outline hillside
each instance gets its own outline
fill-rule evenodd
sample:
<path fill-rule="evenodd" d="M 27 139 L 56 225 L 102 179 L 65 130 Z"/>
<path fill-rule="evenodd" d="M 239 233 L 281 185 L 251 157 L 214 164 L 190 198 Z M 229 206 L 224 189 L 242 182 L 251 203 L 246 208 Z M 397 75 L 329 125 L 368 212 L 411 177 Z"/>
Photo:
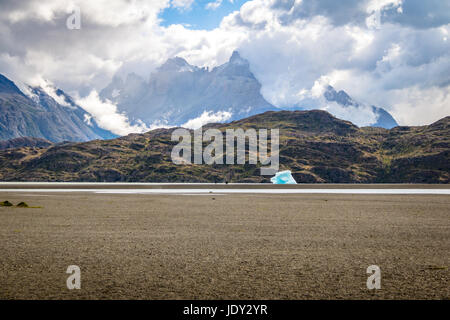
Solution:
<path fill-rule="evenodd" d="M 29 137 L 18 137 L 20 138 L 16 138 L 8 140 L 0 140 L 0 150 L 6 149 L 10 149 L 26 147 L 31 147 L 44 148 L 48 147 L 53 144 L 52 143 L 46 139 Z"/>
<path fill-rule="evenodd" d="M 290 169 L 298 183 L 450 183 L 450 116 L 428 126 L 416 127 L 397 127 L 391 130 L 370 127 L 360 128 L 347 121 L 340 120 L 323 111 L 281 111 L 279 112 L 268 112 L 226 124 L 210 124 L 203 128 L 213 127 L 222 130 L 229 128 L 280 128 L 280 169 Z M 29 147 L 0 151 L 0 181 L 67 181 L 188 182 L 269 182 L 269 177 L 260 176 L 260 172 L 256 165 L 174 165 L 171 161 L 171 151 L 176 142 L 171 142 L 171 134 L 174 129 L 158 129 L 142 134 L 134 134 L 112 140 L 62 144 L 41 148 Z"/>

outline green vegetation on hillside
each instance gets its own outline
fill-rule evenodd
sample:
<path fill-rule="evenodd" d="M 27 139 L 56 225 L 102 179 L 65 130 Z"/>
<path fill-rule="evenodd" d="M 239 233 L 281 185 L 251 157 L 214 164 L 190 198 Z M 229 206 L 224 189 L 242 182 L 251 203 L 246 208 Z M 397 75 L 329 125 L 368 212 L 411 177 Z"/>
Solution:
<path fill-rule="evenodd" d="M 428 126 L 416 127 L 397 127 L 390 130 L 378 128 L 358 128 L 349 122 L 337 119 L 325 111 L 281 111 L 269 112 L 226 124 L 210 124 L 203 128 L 216 128 L 222 131 L 231 128 L 280 129 L 280 169 L 290 169 L 298 183 L 450 183 L 450 116 Z M 111 140 L 98 140 L 82 143 L 59 144 L 44 148 L 26 147 L 0 151 L 0 181 L 72 181 L 95 182 L 270 182 L 270 177 L 260 176 L 259 165 L 174 165 L 171 160 L 171 150 L 178 142 L 171 142 L 171 134 L 174 129 L 158 129 L 142 134 L 134 134 Z"/>

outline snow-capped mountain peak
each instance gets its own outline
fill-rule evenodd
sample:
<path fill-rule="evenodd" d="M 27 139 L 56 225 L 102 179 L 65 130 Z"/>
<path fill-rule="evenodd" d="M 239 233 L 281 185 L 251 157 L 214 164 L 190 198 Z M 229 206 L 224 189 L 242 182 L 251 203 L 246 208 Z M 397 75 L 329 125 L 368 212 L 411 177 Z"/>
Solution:
<path fill-rule="evenodd" d="M 117 104 L 119 111 L 127 114 L 132 121 L 140 119 L 149 125 L 163 121 L 171 125 L 181 125 L 206 114 L 215 114 L 225 110 L 232 115 L 231 120 L 235 120 L 270 110 L 276 110 L 276 108 L 264 99 L 260 93 L 261 85 L 251 72 L 248 61 L 241 57 L 236 50 L 227 62 L 211 70 L 191 65 L 185 59 L 178 57 L 169 59 L 152 73 L 151 73 L 147 82 L 142 78 L 131 86 L 128 76 L 122 83 L 113 80 L 100 94 L 101 98 L 110 100 Z"/>
<path fill-rule="evenodd" d="M 184 59 L 179 57 L 171 58 L 149 75 L 149 80 L 145 81 L 142 77 L 133 74 L 129 75 L 122 81 L 115 79 L 99 94 L 102 99 L 107 99 L 116 104 L 120 112 L 127 114 L 131 122 L 141 120 L 149 126 L 162 121 L 171 125 L 181 125 L 202 116 L 205 112 L 213 114 L 226 110 L 232 114 L 231 120 L 236 120 L 267 111 L 279 109 L 267 101 L 261 94 L 261 85 L 251 71 L 249 62 L 235 50 L 227 62 L 210 70 L 191 65 Z M 396 122 L 390 114 L 384 109 L 360 103 L 351 98 L 344 90 L 337 91 L 331 86 L 324 84 L 317 93 L 316 101 L 303 101 L 296 106 L 301 109 L 322 108 L 337 116 L 362 126 L 371 125 L 389 128 L 396 126 Z"/>
<path fill-rule="evenodd" d="M 347 120 L 351 120 L 356 121 L 354 119 L 362 118 L 363 123 L 368 116 L 360 115 L 354 113 L 366 113 L 367 115 L 374 116 L 374 121 L 369 126 L 388 128 L 389 129 L 399 125 L 394 118 L 384 109 L 379 107 L 367 105 L 356 101 L 353 99 L 343 90 L 337 91 L 329 84 L 323 94 L 324 98 L 329 102 L 333 102 L 342 107 L 345 115 L 345 109 L 354 114 L 349 114 L 350 118 L 347 119 L 341 115 L 336 115 Z"/>

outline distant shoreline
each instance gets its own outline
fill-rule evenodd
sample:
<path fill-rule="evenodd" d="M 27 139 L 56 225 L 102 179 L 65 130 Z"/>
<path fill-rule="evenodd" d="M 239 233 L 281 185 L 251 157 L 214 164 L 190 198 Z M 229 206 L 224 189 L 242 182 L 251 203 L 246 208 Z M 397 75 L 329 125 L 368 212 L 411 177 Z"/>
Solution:
<path fill-rule="evenodd" d="M 416 189 L 414 190 L 425 189 L 450 190 L 450 184 L 357 184 L 307 184 L 285 185 L 276 185 L 268 183 L 228 183 L 230 184 L 220 183 L 215 184 L 213 183 L 124 183 L 120 182 L 116 183 L 86 182 L 0 182 L 0 192 L 4 192 L 9 189 L 102 189 L 227 189 L 269 189 L 280 190 L 287 189 L 291 190 L 300 189 L 357 189 Z"/>

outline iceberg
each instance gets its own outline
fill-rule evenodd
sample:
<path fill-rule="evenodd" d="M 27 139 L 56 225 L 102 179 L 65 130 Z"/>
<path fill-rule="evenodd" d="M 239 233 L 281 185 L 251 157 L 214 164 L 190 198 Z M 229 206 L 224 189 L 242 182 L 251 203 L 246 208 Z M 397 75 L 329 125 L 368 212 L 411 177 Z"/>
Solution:
<path fill-rule="evenodd" d="M 292 176 L 291 171 L 287 170 L 285 170 L 287 171 L 277 172 L 275 176 L 271 178 L 271 182 L 274 184 L 298 184 Z"/>

